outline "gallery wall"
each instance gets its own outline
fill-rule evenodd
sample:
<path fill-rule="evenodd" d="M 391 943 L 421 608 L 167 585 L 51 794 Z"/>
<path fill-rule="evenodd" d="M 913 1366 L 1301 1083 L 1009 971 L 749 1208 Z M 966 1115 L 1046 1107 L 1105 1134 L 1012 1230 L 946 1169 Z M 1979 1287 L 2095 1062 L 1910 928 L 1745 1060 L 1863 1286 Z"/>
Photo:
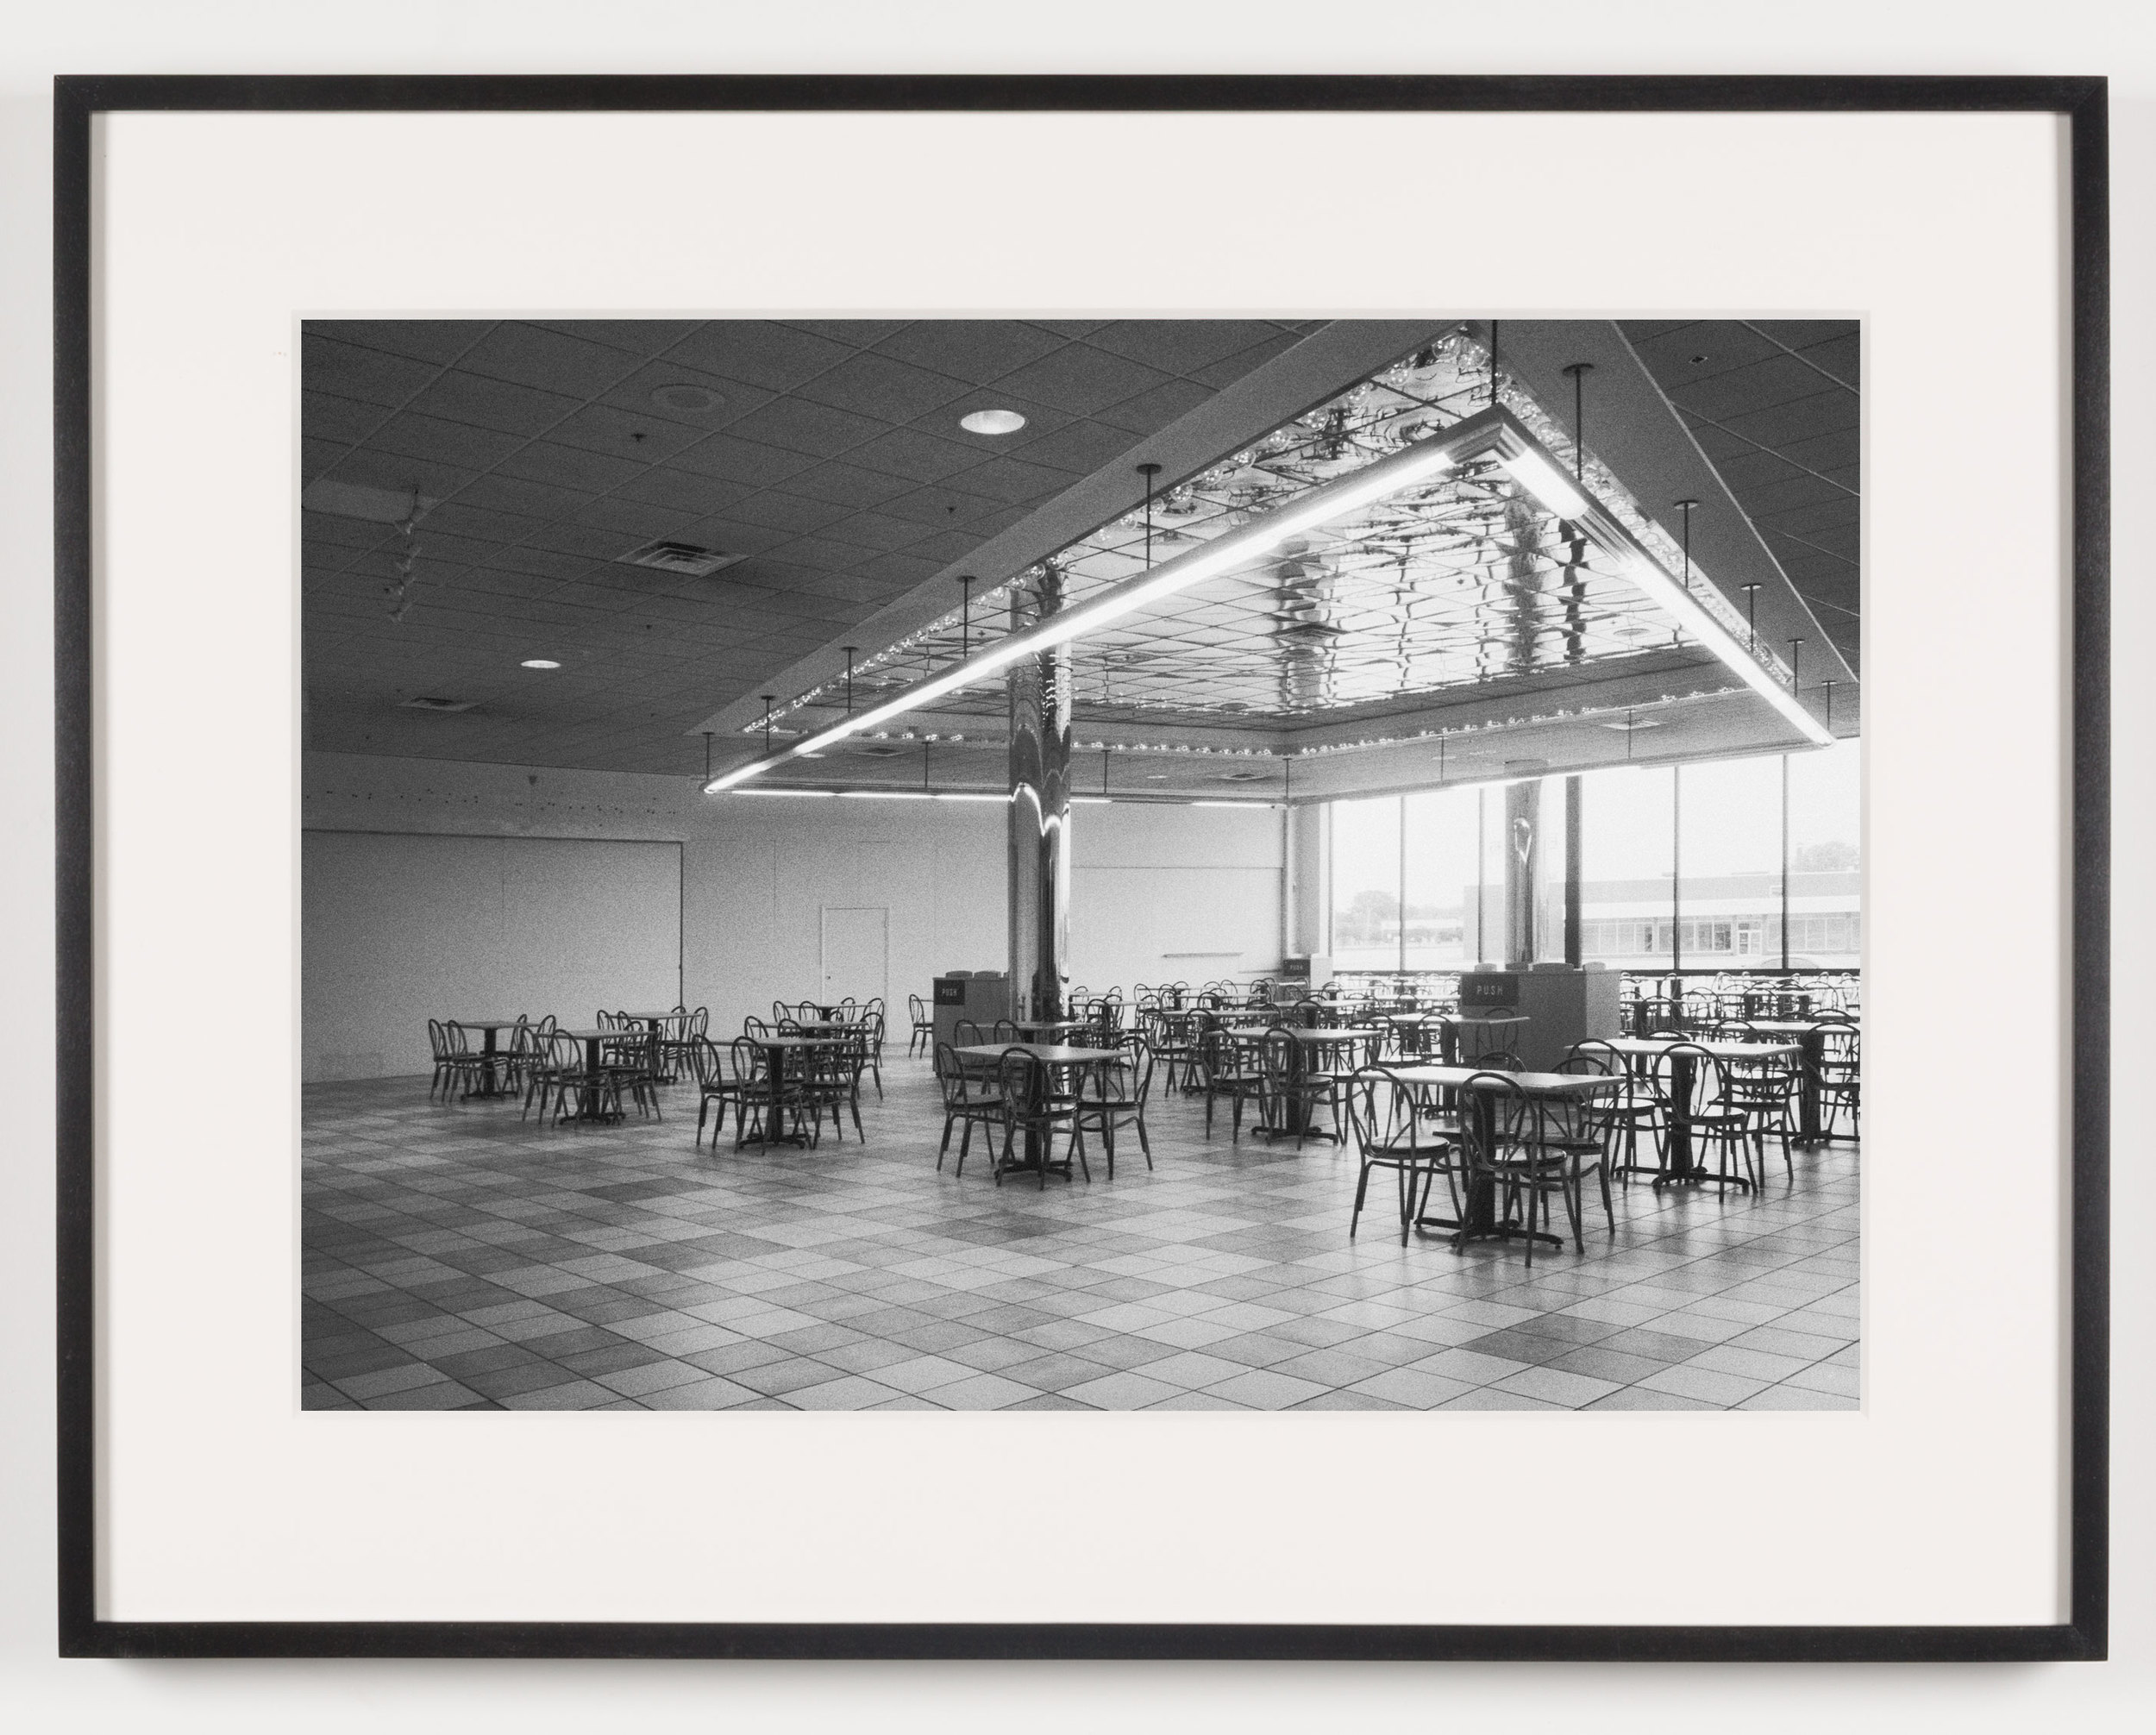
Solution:
<path fill-rule="evenodd" d="M 474 1018 L 553 1012 L 567 1025 L 587 1024 L 601 1005 L 613 1010 L 673 1006 L 679 993 L 681 853 L 679 844 L 655 842 L 307 831 L 302 848 L 302 1076 L 306 1081 L 412 1074 L 429 1068 L 426 1017 Z"/>
<path fill-rule="evenodd" d="M 738 1031 L 742 1017 L 818 991 L 828 927 L 882 910 L 893 1029 L 902 1033 L 908 993 L 927 995 L 933 975 L 952 969 L 1002 969 L 1006 953 L 1003 814 L 996 804 L 705 797 L 680 780 L 420 760 L 307 754 L 302 780 L 308 872 L 303 884 L 303 1043 L 310 1079 L 423 1070 L 425 1017 L 446 1012 L 564 1012 L 628 1004 L 630 985 L 655 986 L 663 948 L 668 1003 L 708 1006 L 712 1032 Z M 1079 807 L 1073 829 L 1072 980 L 1094 988 L 1270 971 L 1282 954 L 1285 820 L 1278 810 L 1112 805 Z M 558 861 L 557 874 L 622 872 L 637 847 L 663 846 L 680 906 L 624 898 L 621 923 L 593 934 L 593 949 L 552 1000 L 537 986 L 517 994 L 491 961 L 475 979 L 455 962 L 506 915 L 493 906 L 477 840 L 605 841 L 611 855 L 514 857 Z M 415 909 L 410 841 L 434 837 L 458 869 L 428 879 L 429 896 Z M 584 900 L 571 880 L 550 881 L 536 902 L 553 911 Z M 366 1018 L 338 1010 L 355 971 L 368 983 Z M 479 1005 L 470 997 L 499 981 L 503 1004 Z M 591 992 L 620 958 L 620 987 Z M 409 1029 L 417 1047 L 401 1047 L 390 1032 Z M 517 949 L 545 949 L 530 933 Z"/>

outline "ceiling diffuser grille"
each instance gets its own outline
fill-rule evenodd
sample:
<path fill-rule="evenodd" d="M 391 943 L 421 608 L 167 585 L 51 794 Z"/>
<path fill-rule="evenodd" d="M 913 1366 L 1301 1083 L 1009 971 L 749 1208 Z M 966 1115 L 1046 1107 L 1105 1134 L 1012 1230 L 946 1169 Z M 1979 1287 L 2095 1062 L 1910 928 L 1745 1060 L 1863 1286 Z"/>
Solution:
<path fill-rule="evenodd" d="M 690 576 L 707 576 L 741 561 L 746 556 L 669 539 L 655 539 L 617 558 L 617 561 Z"/>

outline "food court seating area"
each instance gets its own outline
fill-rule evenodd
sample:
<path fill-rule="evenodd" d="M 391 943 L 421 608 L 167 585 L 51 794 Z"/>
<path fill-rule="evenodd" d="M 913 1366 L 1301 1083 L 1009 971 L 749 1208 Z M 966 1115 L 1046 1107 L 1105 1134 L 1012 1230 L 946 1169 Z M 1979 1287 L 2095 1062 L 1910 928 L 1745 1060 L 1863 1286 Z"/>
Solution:
<path fill-rule="evenodd" d="M 1524 1072 L 1483 1020 L 1393 989 L 1283 997 L 1272 982 L 1173 982 L 1072 992 L 1068 1020 L 1023 1028 L 1009 1020 L 887 1053 L 881 1003 L 785 1001 L 718 1036 L 703 1009 L 601 1012 L 593 1018 L 429 1019 L 433 1076 L 310 1087 L 305 1105 L 308 1407 L 1012 1408 L 1854 1407 L 1858 1400 L 1858 1187 L 1861 1100 L 1860 999 L 1853 977 L 1800 1005 L 1805 988 L 1688 984 L 1680 996 L 1628 992 L 1623 1033 L 1577 1044 L 1553 1074 Z"/>

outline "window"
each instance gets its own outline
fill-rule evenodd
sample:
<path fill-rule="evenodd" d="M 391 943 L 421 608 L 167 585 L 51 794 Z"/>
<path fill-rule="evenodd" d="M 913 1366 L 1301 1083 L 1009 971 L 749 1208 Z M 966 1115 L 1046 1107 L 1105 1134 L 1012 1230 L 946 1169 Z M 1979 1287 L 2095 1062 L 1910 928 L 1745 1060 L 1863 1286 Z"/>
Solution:
<path fill-rule="evenodd" d="M 1452 967 L 1475 961 L 1478 955 L 1475 942 L 1476 859 L 1480 791 L 1470 790 L 1431 791 L 1405 797 L 1401 802 L 1403 834 L 1401 903 L 1404 925 L 1399 967 L 1408 970 Z"/>
<path fill-rule="evenodd" d="M 1332 899 L 1330 953 L 1335 970 L 1398 968 L 1401 938 L 1400 852 L 1401 800 L 1397 796 L 1331 804 Z"/>
<path fill-rule="evenodd" d="M 1681 964 L 1687 968 L 1729 964 L 1779 965 L 1782 844 L 1781 803 L 1783 755 L 1687 764 L 1678 773 L 1679 936 Z M 1749 935 L 1749 945 L 1739 945 L 1739 934 Z"/>
<path fill-rule="evenodd" d="M 1861 964 L 1861 744 L 1850 739 L 1814 753 L 1789 755 L 1789 901 L 1790 929 L 1787 962 L 1793 967 L 1853 967 Z"/>
<path fill-rule="evenodd" d="M 1583 957 L 1618 968 L 1668 968 L 1672 948 L 1673 776 L 1668 767 L 1590 773 L 1583 777 Z"/>
<path fill-rule="evenodd" d="M 1616 969 L 1846 968 L 1861 964 L 1860 744 L 1852 739 L 1815 752 L 1582 774 L 1582 957 Z M 1506 790 L 1486 787 L 1332 803 L 1332 952 L 1336 969 L 1440 969 L 1505 958 Z M 1563 959 L 1566 819 L 1564 775 L 1543 780 L 1536 892 L 1538 961 Z"/>

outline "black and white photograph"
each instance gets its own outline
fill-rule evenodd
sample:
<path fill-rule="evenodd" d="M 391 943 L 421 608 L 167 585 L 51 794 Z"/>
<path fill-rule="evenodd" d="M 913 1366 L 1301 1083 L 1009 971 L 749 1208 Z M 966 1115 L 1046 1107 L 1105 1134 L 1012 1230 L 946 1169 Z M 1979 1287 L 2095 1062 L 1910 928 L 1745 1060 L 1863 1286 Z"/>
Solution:
<path fill-rule="evenodd" d="M 298 321 L 301 708 L 301 1406 L 309 1411 L 1860 1411 L 1865 865 L 1861 322 L 1718 309 L 1683 316 L 687 318 L 438 315 Z"/>

